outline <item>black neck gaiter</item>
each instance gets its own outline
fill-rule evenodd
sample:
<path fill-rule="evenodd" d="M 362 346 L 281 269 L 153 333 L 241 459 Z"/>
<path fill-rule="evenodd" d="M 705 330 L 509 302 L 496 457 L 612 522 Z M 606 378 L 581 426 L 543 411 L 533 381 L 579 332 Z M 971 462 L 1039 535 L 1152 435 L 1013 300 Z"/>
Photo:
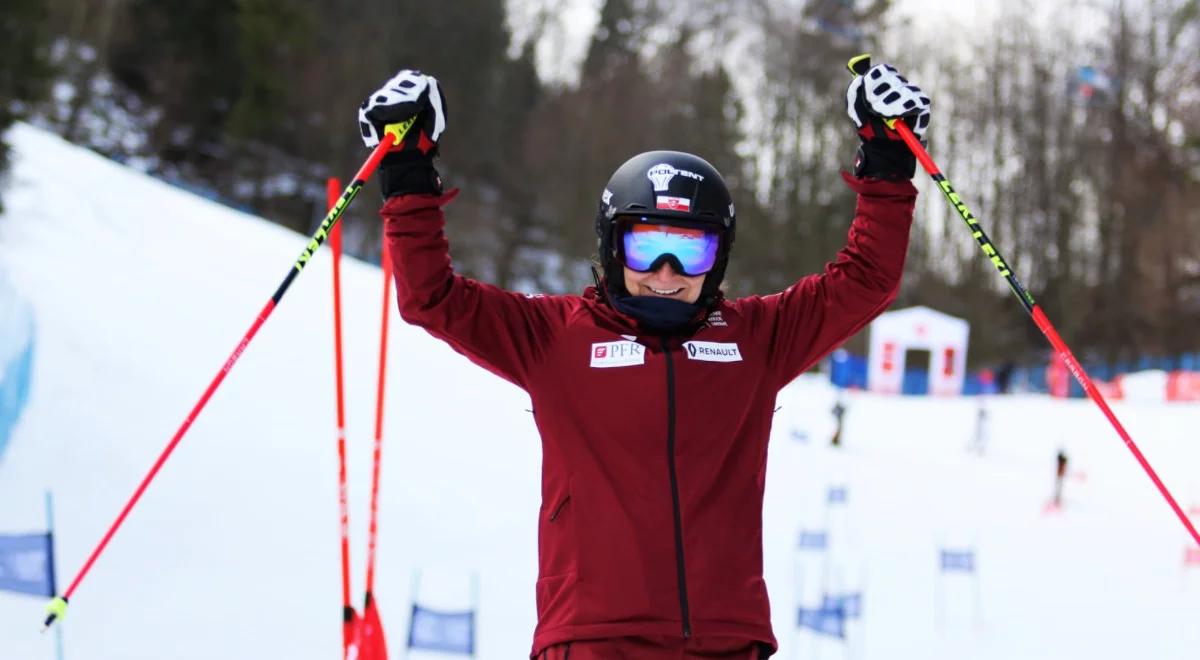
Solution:
<path fill-rule="evenodd" d="M 615 309 L 638 320 L 640 328 L 650 333 L 661 335 L 678 334 L 694 326 L 702 309 L 700 305 L 667 298 L 651 296 L 633 296 L 625 294 L 623 295 L 612 295 L 610 299 Z"/>

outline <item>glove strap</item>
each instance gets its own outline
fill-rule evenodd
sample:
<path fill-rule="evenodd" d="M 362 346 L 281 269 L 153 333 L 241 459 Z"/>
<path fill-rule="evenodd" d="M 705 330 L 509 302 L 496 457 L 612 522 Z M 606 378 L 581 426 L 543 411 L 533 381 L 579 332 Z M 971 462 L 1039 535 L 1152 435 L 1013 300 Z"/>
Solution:
<path fill-rule="evenodd" d="M 873 178 L 896 181 L 912 179 L 915 174 L 916 158 L 903 142 L 884 139 L 862 141 L 857 153 L 854 168 L 854 175 L 859 178 Z"/>
<path fill-rule="evenodd" d="M 441 194 L 443 190 L 441 177 L 433 165 L 432 157 L 415 157 L 409 152 L 393 152 L 383 157 L 378 170 L 382 195 L 385 200 L 394 196 L 412 194 Z"/>

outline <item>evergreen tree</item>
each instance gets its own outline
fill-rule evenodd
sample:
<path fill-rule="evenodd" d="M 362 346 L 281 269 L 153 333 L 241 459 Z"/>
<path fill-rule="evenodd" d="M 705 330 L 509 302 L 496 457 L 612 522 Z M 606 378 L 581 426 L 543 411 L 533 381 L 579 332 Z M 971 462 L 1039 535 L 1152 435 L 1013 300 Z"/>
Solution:
<path fill-rule="evenodd" d="M 238 195 L 256 210 L 300 231 L 308 230 L 307 203 L 290 185 L 275 191 L 269 183 L 274 176 L 292 180 L 315 179 L 302 159 L 303 150 L 300 146 L 311 129 L 301 111 L 303 86 L 295 84 L 313 67 L 320 65 L 319 54 L 310 49 L 315 26 L 309 3 L 296 0 L 237 0 L 237 57 L 241 67 L 240 87 L 234 104 L 227 118 L 226 135 L 231 151 L 230 161 L 219 181 L 221 189 L 236 191 L 240 182 L 250 183 L 250 192 Z"/>
<path fill-rule="evenodd" d="M 227 164 L 228 148 L 226 131 L 229 114 L 236 104 L 243 86 L 243 68 L 238 49 L 238 0 L 132 0 L 123 9 L 122 24 L 127 26 L 115 36 L 108 65 L 116 81 L 156 110 L 155 120 L 148 128 L 148 149 L 164 171 L 183 173 L 201 180 L 216 181 Z"/>
<path fill-rule="evenodd" d="M 597 80 L 637 62 L 641 37 L 641 26 L 643 22 L 637 14 L 630 0 L 606 0 L 602 7 L 598 24 L 593 33 L 588 51 L 582 67 L 582 79 L 587 80 Z"/>
<path fill-rule="evenodd" d="M 46 22 L 46 10 L 41 0 L 8 0 L 4 11 L 0 13 L 0 177 L 7 172 L 9 164 L 9 147 L 3 135 L 13 124 L 27 115 L 33 105 L 41 101 L 47 92 L 52 73 L 48 60 L 49 33 Z"/>

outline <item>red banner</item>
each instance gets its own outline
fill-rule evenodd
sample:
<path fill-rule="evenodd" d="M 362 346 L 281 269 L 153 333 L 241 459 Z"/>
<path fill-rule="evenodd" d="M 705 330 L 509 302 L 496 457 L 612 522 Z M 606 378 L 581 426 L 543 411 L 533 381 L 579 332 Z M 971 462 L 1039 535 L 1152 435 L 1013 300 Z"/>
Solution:
<path fill-rule="evenodd" d="M 1123 399 L 1123 390 L 1121 386 L 1121 376 L 1117 375 L 1112 381 L 1105 381 L 1097 379 L 1093 379 L 1093 384 L 1104 398 L 1108 400 L 1119 400 Z"/>
<path fill-rule="evenodd" d="M 1168 401 L 1200 401 L 1200 372 L 1186 371 L 1173 371 L 1168 376 L 1166 397 Z"/>
<path fill-rule="evenodd" d="M 1068 371 L 1066 364 L 1058 354 L 1054 354 L 1051 358 L 1046 370 L 1046 382 L 1050 395 L 1057 398 L 1063 398 L 1068 397 L 1071 377 Z"/>

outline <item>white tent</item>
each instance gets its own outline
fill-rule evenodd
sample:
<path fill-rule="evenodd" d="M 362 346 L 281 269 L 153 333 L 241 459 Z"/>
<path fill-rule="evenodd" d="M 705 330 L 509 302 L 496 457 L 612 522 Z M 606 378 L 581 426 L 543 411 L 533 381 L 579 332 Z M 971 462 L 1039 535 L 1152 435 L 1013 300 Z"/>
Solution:
<path fill-rule="evenodd" d="M 968 322 L 923 306 L 886 312 L 873 321 L 870 327 L 870 342 L 868 360 L 868 388 L 872 391 L 884 393 L 901 393 L 908 351 L 929 351 L 929 367 L 928 393 L 940 395 L 960 394 L 963 388 L 969 328 Z"/>

